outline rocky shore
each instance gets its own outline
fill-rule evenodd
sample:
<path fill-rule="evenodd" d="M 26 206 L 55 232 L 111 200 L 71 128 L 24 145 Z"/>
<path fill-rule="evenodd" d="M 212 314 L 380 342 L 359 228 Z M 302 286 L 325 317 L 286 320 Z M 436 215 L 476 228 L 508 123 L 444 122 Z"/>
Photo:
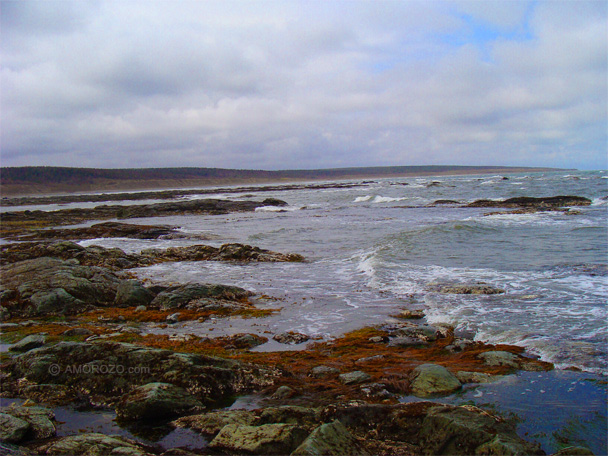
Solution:
<path fill-rule="evenodd" d="M 1 246 L 0 330 L 8 351 L 1 353 L 0 396 L 26 402 L 0 408 L 0 449 L 3 455 L 180 455 L 203 454 L 352 455 L 500 455 L 545 454 L 540 447 L 517 436 L 514 422 L 474 406 L 455 406 L 438 403 L 436 399 L 453 394 L 468 384 L 494 382 L 519 371 L 546 371 L 554 366 L 527 355 L 521 347 L 483 344 L 459 335 L 448 325 L 428 325 L 423 312 L 395 308 L 395 318 L 383 325 L 359 329 L 332 340 L 317 341 L 294 331 L 278 334 L 240 334 L 210 338 L 188 334 L 172 335 L 170 327 L 177 322 L 214 320 L 220 325 L 232 318 L 258 318 L 281 309 L 258 308 L 251 291 L 228 284 L 206 283 L 153 283 L 138 280 L 129 269 L 165 262 L 186 261 L 275 262 L 301 262 L 307 259 L 295 253 L 280 253 L 242 244 L 206 245 L 144 250 L 136 254 L 95 246 L 86 247 L 67 241 L 110 236 L 155 239 L 182 234 L 174 227 L 103 223 L 88 228 L 39 230 L 39 224 L 64 225 L 77 221 L 183 213 L 223 213 L 285 203 L 276 199 L 257 202 L 203 200 L 135 206 L 108 206 L 91 209 L 2 214 L 4 235 L 29 241 Z M 91 432 L 58 436 L 54 408 L 60 406 L 109 411 L 121 424 L 160 423 L 203 436 L 207 444 L 195 449 L 164 449 L 144 441 Z M 450 294 L 499 294 L 505 292 L 482 283 L 462 284 L 434 284 L 429 291 Z M 306 349 L 263 353 L 254 349 L 271 339 L 285 345 L 306 345 Z M 257 406 L 242 411 L 228 407 L 237 397 L 247 394 L 257 397 Z M 573 206 L 576 201 L 536 202 L 541 207 Z M 567 448 L 555 454 L 593 454 L 585 448 Z M 149 328 L 167 330 L 153 335 Z M 402 397 L 419 398 L 404 404 Z M 528 202 L 511 202 L 521 208 Z"/>

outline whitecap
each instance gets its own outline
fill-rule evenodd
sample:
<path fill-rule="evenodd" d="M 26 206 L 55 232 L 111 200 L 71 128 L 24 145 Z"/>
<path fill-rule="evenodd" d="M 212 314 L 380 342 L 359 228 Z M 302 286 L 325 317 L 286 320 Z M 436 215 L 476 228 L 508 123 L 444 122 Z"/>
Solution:
<path fill-rule="evenodd" d="M 369 201 L 372 197 L 372 195 L 368 195 L 364 196 L 356 197 L 354 201 L 352 201 L 356 203 L 358 202 L 362 202 Z"/>
<path fill-rule="evenodd" d="M 258 207 L 254 210 L 257 212 L 291 212 L 296 211 L 301 209 L 300 207 L 286 206 L 288 207 L 280 206 L 261 206 L 263 207 Z"/>

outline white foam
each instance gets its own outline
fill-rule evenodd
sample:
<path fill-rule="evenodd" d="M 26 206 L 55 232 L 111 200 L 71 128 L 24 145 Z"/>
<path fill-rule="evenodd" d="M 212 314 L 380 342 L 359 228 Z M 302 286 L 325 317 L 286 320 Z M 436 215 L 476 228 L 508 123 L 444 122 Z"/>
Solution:
<path fill-rule="evenodd" d="M 291 212 L 296 211 L 301 209 L 300 207 L 286 206 L 261 206 L 263 207 L 258 207 L 254 210 L 257 212 Z"/>
<path fill-rule="evenodd" d="M 379 195 L 378 195 L 373 199 L 372 203 L 384 203 L 407 200 L 406 199 L 408 198 L 402 198 L 386 197 Z"/>
<path fill-rule="evenodd" d="M 363 202 L 371 200 L 373 196 L 371 195 L 365 195 L 367 196 L 356 197 L 354 201 L 352 201 L 356 203 L 359 202 Z"/>

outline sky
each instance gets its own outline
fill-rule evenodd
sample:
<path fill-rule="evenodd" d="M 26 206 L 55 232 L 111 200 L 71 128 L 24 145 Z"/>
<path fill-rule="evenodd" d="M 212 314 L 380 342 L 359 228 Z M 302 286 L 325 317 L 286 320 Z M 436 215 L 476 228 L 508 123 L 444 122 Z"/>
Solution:
<path fill-rule="evenodd" d="M 266 170 L 433 164 L 539 166 L 591 169 L 608 169 L 608 71 L 608 2 L 579 0 L 359 1 L 354 0 L 258 1 L 0 0 L 1 65 L 0 84 L 0 166 L 66 166 L 108 168 L 192 166 Z"/>

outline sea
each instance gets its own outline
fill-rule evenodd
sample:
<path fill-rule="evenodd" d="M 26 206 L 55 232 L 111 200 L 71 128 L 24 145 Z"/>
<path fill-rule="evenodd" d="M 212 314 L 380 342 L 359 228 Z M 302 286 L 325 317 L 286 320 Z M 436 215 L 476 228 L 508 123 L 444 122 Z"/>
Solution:
<path fill-rule="evenodd" d="M 482 342 L 521 345 L 526 354 L 555 364 L 556 370 L 546 373 L 521 373 L 500 384 L 469 386 L 448 401 L 494 407 L 515 417 L 521 435 L 539 442 L 548 453 L 571 443 L 590 447 L 597 454 L 606 454 L 606 382 L 608 375 L 608 173 L 604 171 L 558 171 L 538 173 L 412 177 L 341 181 L 338 188 L 301 185 L 296 189 L 267 191 L 263 185 L 238 193 L 220 189 L 214 194 L 189 195 L 180 199 L 215 198 L 242 200 L 281 199 L 289 205 L 263 207 L 253 212 L 121 220 L 128 223 L 175 225 L 185 233 L 206 234 L 211 240 L 204 243 L 217 246 L 229 242 L 244 243 L 275 251 L 299 253 L 307 259 L 301 263 L 257 263 L 195 262 L 165 263 L 132 271 L 141 279 L 163 284 L 193 282 L 237 285 L 257 293 L 253 300 L 259 308 L 281 309 L 267 318 L 216 320 L 147 328 L 150 333 L 192 334 L 212 337 L 238 333 L 275 334 L 287 331 L 302 332 L 317 340 L 329 340 L 361 327 L 387 324 L 403 309 L 422 309 L 429 324 L 452 324 L 458 334 Z M 543 197 L 558 195 L 584 196 L 592 201 L 588 207 L 574 207 L 566 212 L 508 213 L 507 209 L 469 208 L 461 206 L 479 199 L 499 200 L 518 196 Z M 201 243 L 193 240 L 142 240 L 120 239 L 90 239 L 80 244 L 120 248 L 128 252 Z M 481 284 L 506 290 L 502 295 L 445 295 L 432 290 L 438 284 Z M 271 341 L 255 350 L 266 351 L 302 348 Z M 454 203 L 431 205 L 438 200 L 450 200 Z M 82 202 L 67 207 L 84 207 Z"/>

